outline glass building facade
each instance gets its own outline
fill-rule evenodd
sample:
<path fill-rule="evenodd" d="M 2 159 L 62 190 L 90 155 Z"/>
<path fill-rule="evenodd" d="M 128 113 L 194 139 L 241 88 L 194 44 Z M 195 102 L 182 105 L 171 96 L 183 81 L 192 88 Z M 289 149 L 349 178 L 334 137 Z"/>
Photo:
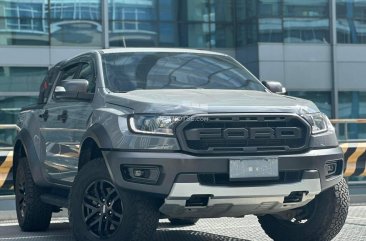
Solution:
<path fill-rule="evenodd" d="M 295 75 L 288 77 L 289 94 L 313 100 L 323 112 L 332 117 L 347 118 L 366 118 L 366 82 L 355 74 L 347 73 L 346 80 L 339 78 L 338 83 L 352 78 L 356 87 L 345 85 L 333 88 L 336 77 L 331 72 L 332 57 L 329 49 L 334 45 L 342 49 L 357 46 L 366 47 L 366 0 L 176 0 L 1 0 L 0 8 L 0 124 L 14 124 L 18 111 L 25 105 L 35 103 L 39 86 L 48 68 L 65 56 L 61 54 L 47 62 L 38 63 L 31 57 L 3 55 L 5 50 L 9 53 L 14 50 L 33 49 L 50 55 L 56 51 L 60 53 L 73 49 L 72 53 L 81 52 L 86 48 L 92 49 L 110 47 L 174 47 L 212 49 L 228 53 L 242 62 L 260 78 L 266 76 L 264 72 L 272 73 L 283 70 L 276 80 L 282 81 L 285 75 L 294 69 Z M 296 67 L 300 69 L 309 64 L 309 70 L 302 75 L 311 74 L 313 66 L 319 65 L 327 67 L 323 76 L 329 78 L 329 82 L 324 88 L 308 87 L 303 79 L 310 78 L 296 75 Z M 304 57 L 300 60 L 296 57 L 307 56 L 307 50 L 288 60 L 289 65 L 275 56 L 286 53 L 287 48 L 304 48 L 314 50 L 316 56 L 318 48 L 327 53 L 327 59 L 314 62 L 315 57 Z M 347 67 L 332 68 L 341 73 L 355 63 L 360 65 L 359 69 L 363 70 L 362 64 L 366 64 L 366 60 L 343 58 L 343 54 L 338 54 L 338 60 Z M 366 127 L 358 126 L 350 126 L 349 132 L 352 138 L 366 138 Z M 262 59 L 262 44 L 270 48 L 268 59 Z M 9 143 L 9 138 L 0 136 L 0 142 Z M 320 83 L 324 80 L 313 78 L 313 83 Z M 273 45 L 273 49 L 280 48 L 283 53 L 276 51 L 271 52 Z M 334 99 L 334 90 L 339 94 Z M 357 88 L 358 80 L 361 88 Z"/>

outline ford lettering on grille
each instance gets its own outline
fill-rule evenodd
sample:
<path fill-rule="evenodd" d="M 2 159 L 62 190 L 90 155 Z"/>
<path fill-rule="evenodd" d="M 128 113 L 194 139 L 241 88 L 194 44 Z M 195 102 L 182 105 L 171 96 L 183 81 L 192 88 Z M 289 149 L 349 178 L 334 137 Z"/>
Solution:
<path fill-rule="evenodd" d="M 261 128 L 232 128 L 220 129 L 216 128 L 208 129 L 207 128 L 203 129 L 193 129 L 186 131 L 187 140 L 198 140 L 209 139 L 222 138 L 228 140 L 234 140 L 257 139 L 298 139 L 302 137 L 302 129 L 295 127 L 280 127 L 276 128 L 265 127 Z"/>
<path fill-rule="evenodd" d="M 250 115 L 234 115 L 230 116 L 226 115 L 222 116 L 207 116 L 207 121 L 196 121 L 194 119 L 182 123 L 177 130 L 178 136 L 183 150 L 190 152 L 202 154 L 221 153 L 228 153 L 232 154 L 239 153 L 271 153 L 296 152 L 307 149 L 310 133 L 310 128 L 305 121 L 298 116 L 294 115 L 260 115 L 256 116 Z"/>

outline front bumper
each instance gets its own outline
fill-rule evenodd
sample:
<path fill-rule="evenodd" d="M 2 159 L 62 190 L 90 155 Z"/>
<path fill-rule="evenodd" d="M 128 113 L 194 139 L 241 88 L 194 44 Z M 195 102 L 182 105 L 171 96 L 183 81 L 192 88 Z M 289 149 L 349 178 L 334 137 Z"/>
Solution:
<path fill-rule="evenodd" d="M 122 188 L 149 193 L 160 194 L 166 198 L 171 191 L 174 183 L 198 183 L 197 174 L 206 173 L 229 173 L 229 159 L 240 159 L 240 156 L 195 156 L 182 153 L 152 152 L 136 152 L 114 151 L 103 151 L 104 158 L 112 179 L 116 185 Z M 277 155 L 279 162 L 279 171 L 317 170 L 322 191 L 337 184 L 341 179 L 343 175 L 334 176 L 328 179 L 326 177 L 325 163 L 329 161 L 343 160 L 343 154 L 341 148 L 337 147 L 335 148 L 311 150 L 305 153 L 289 155 Z M 160 176 L 156 185 L 130 182 L 124 179 L 121 172 L 122 165 L 151 165 L 160 167 Z M 248 156 L 243 156 L 243 158 L 248 158 Z"/>
<path fill-rule="evenodd" d="M 199 174 L 216 173 L 229 173 L 229 159 L 240 159 L 240 156 L 196 156 L 180 153 L 144 152 L 102 151 L 110 174 L 114 183 L 121 188 L 160 196 L 165 201 L 159 210 L 169 217 L 235 217 L 250 214 L 259 214 L 274 213 L 303 206 L 313 200 L 317 194 L 337 184 L 342 178 L 342 172 L 327 179 L 325 166 L 328 161 L 337 161 L 341 163 L 340 167 L 343 171 L 343 154 L 341 148 L 335 148 L 311 150 L 305 153 L 288 155 L 278 155 L 279 167 L 279 172 L 303 171 L 302 177 L 297 182 L 283 183 L 266 183 L 254 182 L 237 185 L 207 185 L 198 178 Z M 125 180 L 122 174 L 122 167 L 128 165 L 155 166 L 160 168 L 160 175 L 157 184 L 149 184 L 137 183 Z M 197 207 L 188 206 L 187 201 L 195 195 L 205 195 L 209 197 L 205 205 Z M 284 201 L 294 192 L 303 194 L 299 201 L 293 202 Z"/>

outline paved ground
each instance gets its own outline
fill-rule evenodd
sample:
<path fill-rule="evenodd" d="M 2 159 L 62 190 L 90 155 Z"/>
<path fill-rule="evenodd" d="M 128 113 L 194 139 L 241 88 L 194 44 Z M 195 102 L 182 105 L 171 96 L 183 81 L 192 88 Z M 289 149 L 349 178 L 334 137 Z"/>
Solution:
<path fill-rule="evenodd" d="M 177 227 L 171 226 L 167 220 L 161 220 L 158 230 L 155 237 L 155 241 L 271 241 L 261 229 L 255 216 L 248 216 L 240 219 L 231 218 L 211 219 L 201 219 L 195 226 L 185 227 Z M 0 201 L 0 241 L 10 240 L 13 241 L 59 241 L 74 240 L 70 231 L 68 220 L 60 215 L 53 219 L 50 229 L 46 232 L 30 233 L 21 233 L 14 218 L 14 213 L 11 209 L 13 206 L 12 201 L 3 201 Z M 334 241 L 366 241 L 366 205 L 352 206 L 345 227 Z M 4 216 L 5 214 L 9 216 L 5 220 Z"/>

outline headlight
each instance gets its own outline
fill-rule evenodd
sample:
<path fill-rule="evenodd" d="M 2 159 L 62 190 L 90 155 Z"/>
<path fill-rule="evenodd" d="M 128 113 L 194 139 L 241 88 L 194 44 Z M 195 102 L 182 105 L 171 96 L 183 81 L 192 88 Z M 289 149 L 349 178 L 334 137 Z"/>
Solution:
<path fill-rule="evenodd" d="M 311 125 L 312 129 L 312 134 L 317 134 L 322 133 L 328 131 L 328 127 L 329 129 L 333 128 L 328 118 L 325 114 L 321 113 L 316 113 L 312 114 L 307 114 L 303 116 L 309 123 Z"/>
<path fill-rule="evenodd" d="M 146 134 L 165 135 L 173 136 L 174 135 L 173 131 L 176 125 L 180 122 L 182 118 L 180 117 L 166 116 L 144 115 L 134 115 L 129 118 L 129 125 L 132 131 L 136 133 Z"/>

